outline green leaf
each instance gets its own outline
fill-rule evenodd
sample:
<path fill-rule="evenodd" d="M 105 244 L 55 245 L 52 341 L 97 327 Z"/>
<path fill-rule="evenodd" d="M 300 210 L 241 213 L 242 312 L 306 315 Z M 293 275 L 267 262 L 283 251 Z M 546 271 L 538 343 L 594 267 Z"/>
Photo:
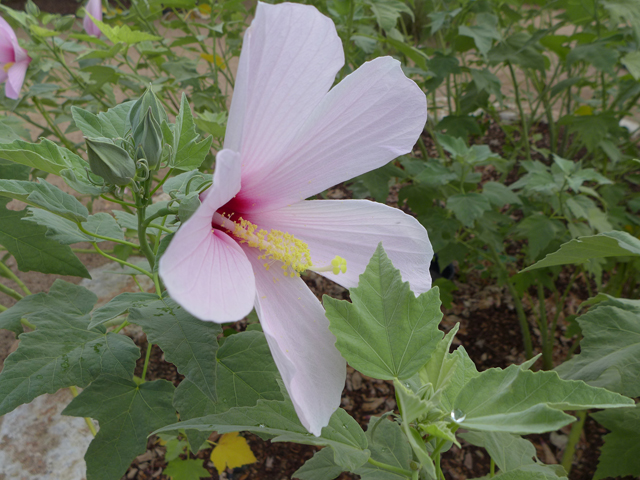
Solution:
<path fill-rule="evenodd" d="M 119 138 L 124 138 L 131 127 L 128 121 L 129 112 L 136 101 L 131 100 L 120 104 L 104 112 L 98 113 L 96 117 L 99 124 L 99 128 L 96 124 L 94 119 L 90 120 L 86 119 L 84 123 L 80 119 L 80 125 L 72 107 L 72 114 L 74 114 L 74 120 L 86 137 L 105 137 L 109 138 L 108 135 L 98 135 L 102 133 L 116 134 L 113 136 Z M 83 110 L 83 112 L 89 113 Z"/>
<path fill-rule="evenodd" d="M 504 370 L 493 368 L 485 371 L 469 381 L 461 390 L 453 404 L 452 419 L 464 429 L 486 431 L 499 431 L 519 434 L 540 433 L 556 430 L 574 421 L 572 417 L 561 410 L 579 410 L 593 408 L 615 408 L 633 404 L 633 400 L 603 389 L 590 386 L 581 381 L 569 381 L 561 380 L 557 373 L 544 371 L 534 372 L 513 364 Z"/>
<path fill-rule="evenodd" d="M 368 4 L 376 18 L 376 20 L 379 26 L 386 31 L 392 30 L 396 25 L 398 19 L 402 13 L 407 13 L 413 20 L 413 12 L 406 4 L 399 0 L 366 0 L 366 4 Z"/>
<path fill-rule="evenodd" d="M 185 460 L 179 459 L 174 459 L 164 469 L 163 474 L 169 477 L 173 480 L 199 480 L 202 478 L 208 478 L 212 475 L 204 468 L 202 459 L 189 459 Z"/>
<path fill-rule="evenodd" d="M 513 205 L 518 205 L 522 203 L 517 194 L 503 184 L 496 182 L 486 182 L 483 186 L 482 195 L 488 197 L 490 203 L 498 208 L 502 208 L 503 206 L 508 204 Z"/>
<path fill-rule="evenodd" d="M 47 139 L 41 139 L 40 143 L 31 143 L 20 140 L 17 140 L 9 144 L 4 144 L 0 145 L 0 158 L 6 159 L 16 163 L 57 175 L 61 175 L 62 170 L 71 170 L 79 181 L 86 179 L 86 174 L 85 167 L 89 166 L 82 158 L 77 155 Z"/>
<path fill-rule="evenodd" d="M 138 347 L 126 336 L 106 332 L 102 326 L 88 331 L 89 313 L 97 298 L 93 293 L 81 287 L 57 279 L 48 294 L 42 293 L 26 297 L 0 315 L 0 325 L 14 325 L 23 317 L 36 326 L 36 331 L 21 334 L 19 348 L 4 361 L 4 368 L 0 374 L 0 415 L 4 415 L 23 403 L 27 403 L 43 393 L 55 393 L 58 389 L 71 386 L 84 387 L 101 375 L 109 374 L 123 378 L 130 378 L 140 353 Z"/>
<path fill-rule="evenodd" d="M 523 466 L 537 463 L 537 455 L 535 447 L 530 441 L 519 436 L 503 432 L 467 432 L 458 435 L 462 438 L 473 445 L 485 448 L 500 470 L 505 472 L 515 470 Z"/>
<path fill-rule="evenodd" d="M 113 216 L 105 212 L 100 212 L 93 215 L 89 216 L 88 220 L 82 224 L 83 228 L 93 234 L 113 238 L 120 240 L 124 240 L 124 234 L 122 229 L 116 221 Z"/>
<path fill-rule="evenodd" d="M 29 176 L 31 169 L 23 165 L 20 165 L 10 161 L 0 159 L 0 178 L 5 179 L 27 180 Z M 0 130 L 2 127 L 2 123 L 0 123 Z M 0 134 L 1 136 L 1 129 Z"/>
<path fill-rule="evenodd" d="M 99 116 L 78 107 L 73 106 L 71 110 L 74 121 L 85 137 L 94 138 L 107 138 L 111 139 L 120 137 L 119 133 L 111 123 L 104 118 L 101 119 Z M 106 116 L 104 113 L 100 115 Z"/>
<path fill-rule="evenodd" d="M 442 334 L 437 328 L 442 317 L 438 289 L 434 288 L 416 297 L 410 289 L 408 281 L 403 283 L 400 272 L 393 266 L 380 243 L 364 273 L 360 277 L 359 286 L 350 290 L 352 303 L 334 299 L 325 295 L 323 300 L 331 331 L 337 338 L 336 347 L 352 366 L 366 375 L 382 379 L 409 378 L 427 362 Z"/>
<path fill-rule="evenodd" d="M 88 210 L 73 196 L 52 185 L 45 180 L 41 179 L 39 183 L 28 181 L 0 179 L 0 196 L 6 197 L 19 200 L 29 205 L 38 207 L 75 222 L 79 222 L 86 221 L 88 216 Z"/>
<path fill-rule="evenodd" d="M 292 478 L 303 480 L 332 480 L 338 477 L 343 472 L 343 468 L 335 464 L 333 452 L 330 448 L 323 448 L 323 449 L 315 453 L 313 457 L 309 460 L 293 474 Z"/>
<path fill-rule="evenodd" d="M 372 417 L 367 428 L 366 436 L 368 440 L 368 446 L 371 452 L 371 458 L 382 463 L 406 470 L 413 458 L 411 447 L 401 428 L 397 423 L 386 418 Z M 405 478 L 399 475 L 391 474 L 367 463 L 355 472 L 363 478 L 380 478 L 379 475 L 386 474 L 385 478 L 391 480 Z"/>
<path fill-rule="evenodd" d="M 202 393 L 192 382 L 185 380 L 178 386 L 174 399 L 174 405 L 179 412 L 182 420 L 186 420 L 226 411 L 232 407 L 254 406 L 259 399 L 274 400 L 283 400 L 278 382 L 279 374 L 272 357 L 264 333 L 257 331 L 246 331 L 228 337 L 217 352 L 217 404 Z M 209 434 L 190 430 L 188 437 L 192 448 L 197 449 Z"/>
<path fill-rule="evenodd" d="M 175 421 L 176 417 L 172 402 L 174 387 L 169 381 L 161 380 L 137 384 L 131 380 L 103 374 L 71 402 L 62 413 L 71 416 L 96 418 L 101 426 L 98 433 L 91 443 L 85 455 L 87 466 L 87 480 L 110 480 L 119 478 L 125 473 L 131 462 L 136 456 L 146 451 L 147 437 L 153 430 Z"/>
<path fill-rule="evenodd" d="M 592 414 L 593 418 L 612 432 L 604 436 L 604 444 L 602 448 L 597 469 L 593 479 L 598 480 L 609 477 L 617 478 L 629 475 L 635 477 L 640 476 L 640 403 L 633 408 L 616 410 L 606 410 Z"/>
<path fill-rule="evenodd" d="M 580 237 L 572 240 L 562 245 L 559 250 L 553 253 L 549 254 L 543 259 L 521 271 L 524 272 L 535 269 L 544 268 L 550 266 L 579 263 L 583 263 L 595 258 L 602 258 L 618 256 L 636 256 L 640 255 L 640 240 L 625 232 L 617 231 L 612 231 L 590 236 Z"/>
<path fill-rule="evenodd" d="M 614 74 L 614 67 L 617 62 L 619 54 L 617 50 L 608 47 L 603 43 L 593 42 L 595 43 L 584 44 L 573 47 L 567 56 L 567 63 L 569 66 L 578 61 L 583 61 L 592 65 L 599 70 L 612 74 Z"/>
<path fill-rule="evenodd" d="M 27 214 L 27 210 L 17 211 L 12 211 L 2 207 L 0 202 L 0 243 L 15 257 L 20 271 L 37 271 L 43 273 L 78 276 L 86 278 L 90 278 L 89 272 L 68 246 L 62 245 L 46 236 L 47 232 L 47 227 L 21 221 Z"/>
<path fill-rule="evenodd" d="M 479 193 L 471 192 L 472 193 L 456 194 L 447 198 L 447 208 L 453 211 L 457 219 L 461 221 L 466 226 L 471 228 L 476 220 L 482 217 L 486 211 L 491 210 L 491 205 L 488 198 Z"/>
<path fill-rule="evenodd" d="M 216 401 L 216 365 L 217 337 L 222 331 L 218 324 L 199 320 L 188 313 L 172 299 L 168 298 L 160 299 L 155 300 L 143 306 L 130 308 L 128 321 L 142 327 L 150 342 L 158 345 L 163 350 L 166 360 L 174 364 L 180 373 L 195 384 L 212 401 Z"/>
<path fill-rule="evenodd" d="M 560 228 L 557 222 L 553 220 L 541 213 L 537 213 L 527 217 L 516 225 L 515 230 L 516 235 L 520 238 L 524 238 L 528 240 L 528 255 L 531 260 L 535 260 L 544 250 L 555 237 L 557 232 Z"/>
<path fill-rule="evenodd" d="M 108 303 L 92 312 L 92 318 L 88 328 L 93 328 L 128 312 L 130 308 L 142 307 L 149 304 L 158 299 L 156 294 L 141 292 L 125 292 L 111 299 Z"/>
<path fill-rule="evenodd" d="M 555 369 L 564 380 L 583 380 L 591 385 L 608 389 L 630 397 L 640 396 L 640 308 L 633 311 L 611 306 L 598 306 L 577 319 L 584 337 L 580 343 L 580 353 Z"/>
<path fill-rule="evenodd" d="M 23 221 L 29 222 L 46 227 L 45 237 L 63 245 L 69 245 L 80 242 L 99 241 L 103 240 L 88 236 L 81 232 L 75 222 L 59 216 L 48 211 L 37 208 L 28 208 L 28 215 L 23 218 Z"/>
<path fill-rule="evenodd" d="M 222 433 L 248 431 L 259 434 L 274 435 L 273 442 L 282 441 L 321 446 L 330 446 L 333 450 L 335 463 L 352 472 L 366 462 L 370 455 L 365 434 L 355 420 L 342 409 L 338 409 L 331 418 L 328 426 L 323 428 L 320 438 L 310 434 L 300 423 L 290 400 L 287 397 L 285 401 L 272 401 L 260 400 L 255 407 L 236 407 L 220 414 L 216 414 L 181 422 L 161 428 L 154 433 L 193 429 Z"/>
<path fill-rule="evenodd" d="M 179 113 L 176 119 L 173 131 L 173 152 L 171 164 L 176 168 L 180 170 L 193 170 L 198 168 L 202 163 L 210 150 L 213 139 L 212 137 L 208 137 L 198 142 L 199 136 L 196 131 L 192 112 L 185 94 L 183 94 Z"/>
<path fill-rule="evenodd" d="M 448 380 L 448 382 L 444 389 L 441 402 L 443 407 L 453 411 L 453 404 L 457 396 L 464 386 L 472 379 L 477 377 L 480 373 L 464 348 L 460 345 L 452 354 L 448 354 L 448 359 L 455 359 L 455 368 Z"/>
<path fill-rule="evenodd" d="M 486 13 L 479 13 L 476 17 L 476 26 L 468 26 L 462 25 L 458 27 L 458 31 L 459 35 L 466 36 L 473 38 L 477 48 L 482 54 L 484 57 L 488 53 L 492 46 L 493 40 L 500 40 L 502 37 L 497 28 L 498 22 L 498 17 L 492 14 Z"/>
<path fill-rule="evenodd" d="M 92 20 L 100 30 L 112 43 L 116 44 L 122 42 L 131 45 L 145 41 L 154 41 L 161 40 L 162 38 L 145 32 L 132 30 L 128 25 L 122 25 L 110 26 L 92 17 L 91 18 Z"/>

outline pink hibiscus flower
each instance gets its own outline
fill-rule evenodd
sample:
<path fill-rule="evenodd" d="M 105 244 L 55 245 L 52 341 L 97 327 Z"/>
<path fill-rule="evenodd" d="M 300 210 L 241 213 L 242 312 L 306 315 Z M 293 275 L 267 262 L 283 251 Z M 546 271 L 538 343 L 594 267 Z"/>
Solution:
<path fill-rule="evenodd" d="M 379 241 L 416 294 L 430 289 L 429 266 L 433 252 L 425 229 L 413 218 L 399 210 L 365 200 L 304 200 L 334 185 L 381 166 L 412 149 L 427 120 L 426 97 L 417 85 L 403 74 L 399 62 L 387 56 L 366 63 L 329 91 L 344 61 L 342 45 L 332 21 L 310 6 L 286 3 L 277 5 L 259 3 L 255 18 L 245 35 L 223 148 L 217 155 L 213 183 L 196 213 L 181 226 L 159 263 L 160 273 L 171 297 L 199 319 L 221 322 L 240 320 L 255 306 L 272 353 L 302 424 L 317 436 L 339 405 L 346 374 L 345 363 L 336 348 L 322 306 L 298 274 L 311 269 L 345 287 L 355 287 Z"/>
<path fill-rule="evenodd" d="M 83 26 L 87 34 L 100 38 L 101 32 L 97 25 L 93 22 L 89 15 L 89 14 L 98 21 L 102 21 L 102 0 L 89 0 L 85 8 L 86 12 L 85 16 L 83 20 Z"/>
<path fill-rule="evenodd" d="M 12 99 L 18 99 L 25 77 L 27 68 L 32 59 L 27 54 L 26 50 L 20 47 L 15 32 L 7 22 L 0 16 L 0 83 L 5 83 L 5 96 Z"/>

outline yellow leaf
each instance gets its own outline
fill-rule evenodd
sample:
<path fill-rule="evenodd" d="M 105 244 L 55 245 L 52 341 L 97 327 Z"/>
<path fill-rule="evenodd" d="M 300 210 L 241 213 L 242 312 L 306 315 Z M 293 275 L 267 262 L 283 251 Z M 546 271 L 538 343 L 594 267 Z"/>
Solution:
<path fill-rule="evenodd" d="M 215 62 L 217 67 L 224 69 L 225 65 L 223 60 L 219 55 L 215 55 Z M 202 53 L 201 52 L 200 57 L 209 62 L 212 63 L 214 62 L 214 56 L 211 54 Z"/>
<path fill-rule="evenodd" d="M 256 459 L 244 437 L 239 436 L 238 432 L 231 432 L 223 435 L 219 440 L 217 445 L 212 451 L 210 458 L 218 472 L 221 473 L 227 468 L 231 469 L 256 462 Z"/>
<path fill-rule="evenodd" d="M 211 6 L 208 4 L 200 4 L 199 3 L 198 8 L 202 14 L 211 14 Z"/>
<path fill-rule="evenodd" d="M 575 110 L 575 115 L 580 116 L 588 116 L 593 114 L 593 110 L 591 106 L 587 105 L 582 105 Z"/>

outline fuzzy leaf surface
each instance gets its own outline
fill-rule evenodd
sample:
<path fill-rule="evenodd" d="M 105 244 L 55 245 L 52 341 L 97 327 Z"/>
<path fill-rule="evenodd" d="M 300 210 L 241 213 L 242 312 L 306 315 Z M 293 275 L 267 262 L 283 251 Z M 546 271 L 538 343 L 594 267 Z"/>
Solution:
<path fill-rule="evenodd" d="M 325 296 L 323 300 L 331 331 L 337 338 L 336 346 L 347 361 L 355 368 L 366 375 L 381 379 L 408 378 L 417 372 L 428 360 L 443 334 L 437 327 L 442 317 L 438 289 L 434 288 L 416 297 L 410 289 L 408 282 L 403 282 L 399 270 L 395 269 L 380 244 L 360 278 L 358 287 L 350 290 L 352 303 Z"/>
<path fill-rule="evenodd" d="M 555 369 L 562 378 L 568 380 L 583 380 L 591 385 L 608 389 L 630 397 L 640 396 L 640 309 L 628 310 L 612 306 L 598 306 L 577 319 L 584 337 L 580 344 L 581 352 Z"/>
<path fill-rule="evenodd" d="M 463 387 L 454 402 L 452 416 L 456 417 L 458 425 L 469 430 L 510 432 L 518 434 L 541 433 L 556 430 L 572 422 L 574 418 L 562 410 L 580 410 L 592 408 L 615 408 L 633 405 L 633 400 L 601 388 L 592 387 L 581 381 L 568 381 L 560 379 L 556 372 L 534 372 L 516 365 L 512 365 L 504 370 L 493 368 L 480 373 Z"/>
<path fill-rule="evenodd" d="M 616 478 L 629 475 L 636 477 L 640 476 L 640 406 L 636 404 L 634 408 L 625 409 L 607 410 L 591 414 L 594 418 L 612 432 L 604 436 L 604 442 L 595 475 L 594 480 L 610 477 Z"/>
<path fill-rule="evenodd" d="M 131 378 L 140 350 L 127 336 L 106 332 L 104 327 L 86 330 L 90 319 L 89 313 L 96 300 L 96 295 L 84 288 L 57 279 L 49 293 L 41 293 L 26 297 L 0 315 L 0 325 L 14 324 L 24 317 L 36 326 L 36 330 L 21 335 L 18 349 L 6 358 L 0 377 L 0 416 L 44 393 L 55 393 L 58 389 L 71 386 L 84 387 L 103 374 L 121 378 Z"/>
<path fill-rule="evenodd" d="M 131 462 L 136 456 L 146 451 L 147 437 L 153 430 L 175 421 L 176 417 L 172 402 L 174 387 L 169 381 L 159 380 L 137 384 L 131 380 L 109 375 L 102 375 L 73 400 L 62 413 L 71 416 L 96 418 L 101 426 L 98 433 L 89 446 L 85 455 L 87 466 L 87 480 L 110 480 L 119 478 L 125 473 Z"/>

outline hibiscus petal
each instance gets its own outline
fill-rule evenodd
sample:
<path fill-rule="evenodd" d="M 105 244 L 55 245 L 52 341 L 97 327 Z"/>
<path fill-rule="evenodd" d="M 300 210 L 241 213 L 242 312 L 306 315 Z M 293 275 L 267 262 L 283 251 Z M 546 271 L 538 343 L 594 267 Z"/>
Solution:
<path fill-rule="evenodd" d="M 329 90 L 335 80 L 335 76 L 344 63 L 344 52 L 333 22 L 312 6 L 287 3 L 276 5 L 258 3 L 255 19 L 245 34 L 225 139 L 225 147 L 242 152 L 243 179 L 279 159 L 296 132 Z"/>
<path fill-rule="evenodd" d="M 430 263 L 433 256 L 433 250 L 426 230 L 416 219 L 398 209 L 366 200 L 315 200 L 301 202 L 281 209 L 249 216 L 249 220 L 259 222 L 261 228 L 282 230 L 289 233 L 308 244 L 314 266 L 326 266 L 337 254 L 347 260 L 347 272 L 336 275 L 331 272 L 323 272 L 322 275 L 347 288 L 357 287 L 359 277 L 364 271 L 379 242 L 381 242 L 387 254 L 396 268 L 400 270 L 403 280 L 409 282 L 414 293 L 419 294 L 431 289 Z"/>
<path fill-rule="evenodd" d="M 389 57 L 382 57 L 366 63 L 330 91 L 298 132 L 285 153 L 278 161 L 263 165 L 260 171 L 247 177 L 243 174 L 243 188 L 236 201 L 244 213 L 271 210 L 302 200 L 341 182 L 384 165 L 400 155 L 410 152 L 422 131 L 427 118 L 426 97 L 419 87 L 404 75 L 399 62 Z"/>
<path fill-rule="evenodd" d="M 98 37 L 100 38 L 101 32 L 97 25 L 92 21 L 88 14 L 89 14 L 99 21 L 102 21 L 102 4 L 101 0 L 89 0 L 85 8 L 87 13 L 83 21 L 83 26 L 87 34 Z"/>
<path fill-rule="evenodd" d="M 346 376 L 346 364 L 335 346 L 335 338 L 328 329 L 329 323 L 325 316 L 322 306 L 300 277 L 284 277 L 282 269 L 275 265 L 267 271 L 263 265 L 264 261 L 258 258 L 259 252 L 255 249 L 242 246 L 254 267 L 257 288 L 256 309 L 274 359 L 302 424 L 314 435 L 319 436 L 323 427 L 327 425 L 332 414 L 339 407 Z"/>
<path fill-rule="evenodd" d="M 20 95 L 20 91 L 24 82 L 27 69 L 30 61 L 23 61 L 14 64 L 9 68 L 5 88 L 5 95 L 9 98 L 14 99 L 18 99 Z"/>
<path fill-rule="evenodd" d="M 241 319 L 251 311 L 255 298 L 255 279 L 252 267 L 244 252 L 230 236 L 219 230 L 212 229 L 211 222 L 213 213 L 237 193 L 240 187 L 240 166 L 238 153 L 223 149 L 217 156 L 213 184 L 204 202 L 188 221 L 183 224 L 176 234 L 159 262 L 159 272 L 171 297 L 190 313 L 198 318 L 222 323 Z"/>

